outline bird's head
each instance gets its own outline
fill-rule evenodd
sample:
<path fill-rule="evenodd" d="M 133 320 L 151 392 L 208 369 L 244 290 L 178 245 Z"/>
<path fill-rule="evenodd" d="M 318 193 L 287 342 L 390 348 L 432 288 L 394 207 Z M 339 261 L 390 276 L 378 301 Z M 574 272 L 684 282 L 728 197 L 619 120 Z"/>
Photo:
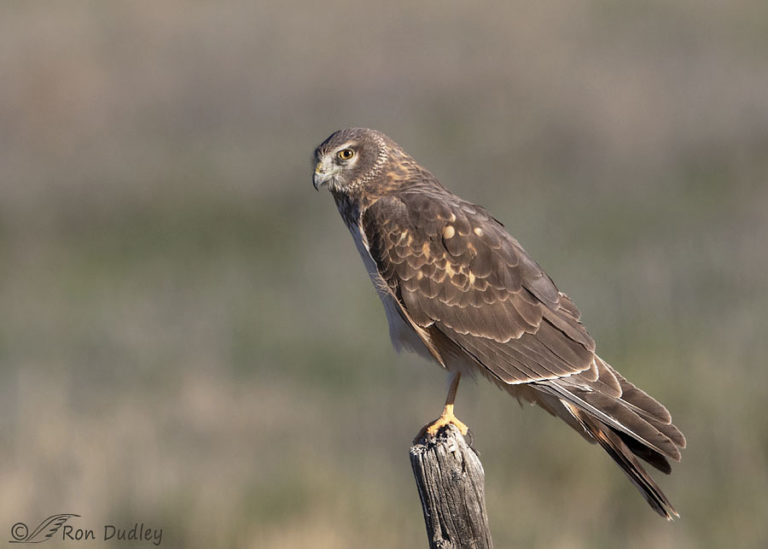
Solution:
<path fill-rule="evenodd" d="M 364 128 L 352 128 L 336 131 L 317 147 L 314 153 L 314 167 L 313 185 L 317 190 L 326 185 L 332 192 L 348 194 L 362 188 L 379 174 L 390 159 L 393 148 L 398 148 L 389 138 L 377 131 Z"/>

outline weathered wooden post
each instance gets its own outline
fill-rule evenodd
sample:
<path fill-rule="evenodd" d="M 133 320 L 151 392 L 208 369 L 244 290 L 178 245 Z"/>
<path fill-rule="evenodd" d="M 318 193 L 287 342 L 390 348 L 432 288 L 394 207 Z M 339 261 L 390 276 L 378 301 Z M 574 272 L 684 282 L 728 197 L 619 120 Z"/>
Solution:
<path fill-rule="evenodd" d="M 489 549 L 493 547 L 485 506 L 484 485 L 484 472 L 479 458 L 473 449 L 469 447 L 458 429 L 451 424 L 441 429 L 434 438 L 425 434 L 415 441 L 410 449 L 410 458 L 422 505 L 430 549 Z"/>

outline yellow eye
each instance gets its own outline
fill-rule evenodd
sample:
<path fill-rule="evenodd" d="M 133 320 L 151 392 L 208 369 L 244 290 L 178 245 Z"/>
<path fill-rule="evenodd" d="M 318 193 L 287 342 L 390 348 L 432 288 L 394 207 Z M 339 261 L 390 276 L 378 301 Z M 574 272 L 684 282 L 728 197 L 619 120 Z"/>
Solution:
<path fill-rule="evenodd" d="M 341 160 L 347 160 L 351 159 L 354 155 L 355 154 L 353 150 L 349 148 L 346 148 L 341 150 L 337 153 L 337 157 Z"/>

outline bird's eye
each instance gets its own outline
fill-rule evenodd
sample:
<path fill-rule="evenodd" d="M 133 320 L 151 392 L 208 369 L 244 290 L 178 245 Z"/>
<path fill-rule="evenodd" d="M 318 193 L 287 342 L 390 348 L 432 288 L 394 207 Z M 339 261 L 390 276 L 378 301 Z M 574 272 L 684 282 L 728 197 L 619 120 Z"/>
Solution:
<path fill-rule="evenodd" d="M 355 154 L 353 150 L 349 148 L 346 148 L 341 150 L 337 153 L 337 157 L 341 160 L 347 160 L 351 159 L 354 155 Z"/>

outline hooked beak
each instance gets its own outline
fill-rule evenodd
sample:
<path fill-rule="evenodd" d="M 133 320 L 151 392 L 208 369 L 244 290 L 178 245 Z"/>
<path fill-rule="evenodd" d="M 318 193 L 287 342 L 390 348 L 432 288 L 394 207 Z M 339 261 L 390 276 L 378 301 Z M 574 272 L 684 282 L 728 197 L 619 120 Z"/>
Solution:
<path fill-rule="evenodd" d="M 339 169 L 337 166 L 332 166 L 329 160 L 325 158 L 317 162 L 314 172 L 313 179 L 313 185 L 315 189 L 319 191 L 320 187 L 327 185 L 330 180 L 338 173 Z"/>

